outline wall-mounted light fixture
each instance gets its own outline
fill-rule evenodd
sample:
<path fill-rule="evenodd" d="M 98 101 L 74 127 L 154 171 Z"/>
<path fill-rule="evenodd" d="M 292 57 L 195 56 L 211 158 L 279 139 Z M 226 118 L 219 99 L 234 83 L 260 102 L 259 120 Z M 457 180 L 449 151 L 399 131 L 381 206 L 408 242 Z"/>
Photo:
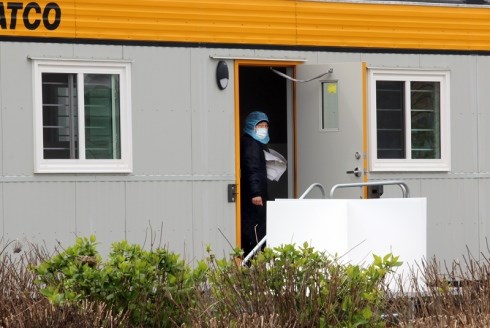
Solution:
<path fill-rule="evenodd" d="M 224 90 L 227 86 L 229 81 L 229 74 L 228 67 L 225 61 L 220 60 L 218 63 L 217 67 L 216 72 L 217 83 L 220 90 Z"/>

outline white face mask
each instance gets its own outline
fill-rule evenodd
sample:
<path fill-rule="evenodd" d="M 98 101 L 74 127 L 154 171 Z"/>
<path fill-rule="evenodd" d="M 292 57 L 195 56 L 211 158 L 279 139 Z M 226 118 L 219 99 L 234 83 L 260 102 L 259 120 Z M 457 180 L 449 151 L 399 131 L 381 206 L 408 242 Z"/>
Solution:
<path fill-rule="evenodd" d="M 263 139 L 265 139 L 268 135 L 268 129 L 266 128 L 256 128 L 256 134 L 258 138 L 262 140 Z"/>

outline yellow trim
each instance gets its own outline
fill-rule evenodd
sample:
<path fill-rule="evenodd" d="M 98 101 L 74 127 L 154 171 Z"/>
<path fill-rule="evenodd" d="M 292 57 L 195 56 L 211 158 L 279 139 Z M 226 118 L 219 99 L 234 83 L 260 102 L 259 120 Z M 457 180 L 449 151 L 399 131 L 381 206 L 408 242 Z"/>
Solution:
<path fill-rule="evenodd" d="M 4 2 L 5 20 L 0 29 L 0 36 L 46 38 L 64 38 L 78 40 L 90 39 L 124 41 L 173 42 L 254 45 L 347 47 L 468 51 L 490 51 L 490 6 L 412 5 L 393 3 L 348 2 L 290 0 L 255 0 L 239 1 L 217 0 L 140 0 L 136 1 L 118 0 L 66 0 L 29 2 L 21 1 L 23 7 L 16 12 L 16 24 L 12 24 L 12 11 Z M 48 1 L 60 8 L 59 25 L 55 26 L 56 14 L 54 10 L 46 9 Z M 38 14 L 33 4 L 41 8 Z M 27 20 L 23 19 L 23 13 L 27 13 Z M 46 11 L 47 20 L 42 18 Z M 29 30 L 25 25 L 31 25 Z"/>
<path fill-rule="evenodd" d="M 368 129 L 367 116 L 368 118 L 367 109 L 367 63 L 362 61 L 362 112 L 363 118 L 362 122 L 363 126 L 363 144 L 362 148 L 363 170 L 364 174 L 363 175 L 363 181 L 367 183 L 369 179 L 368 176 Z M 368 194 L 367 187 L 364 187 L 364 198 L 367 198 Z"/>
<path fill-rule="evenodd" d="M 490 8 L 486 6 L 473 6 L 469 7 L 455 6 L 419 6 L 384 3 L 345 3 L 306 1 L 298 1 L 297 24 L 298 44 L 305 45 L 326 45 L 338 47 L 350 47 L 449 50 L 490 50 Z"/>
<path fill-rule="evenodd" d="M 239 61 L 234 61 L 234 95 L 235 103 L 234 101 L 235 111 L 235 161 L 236 183 L 236 243 L 237 247 L 241 247 L 241 208 L 240 171 L 241 173 L 240 164 L 240 116 L 239 81 Z"/>
<path fill-rule="evenodd" d="M 293 170 L 294 168 L 293 177 L 294 182 L 293 185 L 293 194 L 294 198 L 299 198 L 298 188 L 299 190 L 298 181 L 298 175 L 297 142 L 297 123 L 296 125 L 297 119 L 297 84 L 293 83 L 293 121 Z M 293 69 L 293 75 L 295 78 L 297 77 L 296 72 L 297 74 L 296 65 Z"/>
<path fill-rule="evenodd" d="M 268 61 L 256 60 L 234 60 L 234 94 L 235 102 L 234 100 L 235 112 L 235 161 L 236 183 L 236 190 L 237 194 L 236 201 L 236 245 L 241 248 L 241 215 L 240 211 L 241 207 L 240 172 L 240 141 L 241 133 L 240 114 L 239 81 L 239 66 L 268 67 L 291 67 L 295 70 L 296 65 L 304 63 L 301 61 L 274 61 L 266 60 Z M 293 123 L 295 126 L 295 89 L 293 86 L 293 100 L 294 104 L 293 111 Z M 296 143 L 294 140 L 294 155 L 296 158 Z M 294 183 L 295 192 L 296 194 L 296 179 Z"/>

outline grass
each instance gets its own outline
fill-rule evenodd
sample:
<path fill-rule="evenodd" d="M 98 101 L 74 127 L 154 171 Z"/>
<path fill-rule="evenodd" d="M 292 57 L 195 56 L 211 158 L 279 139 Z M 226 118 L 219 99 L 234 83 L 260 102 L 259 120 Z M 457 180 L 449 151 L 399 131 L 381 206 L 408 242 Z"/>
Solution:
<path fill-rule="evenodd" d="M 449 265 L 444 265 L 442 270 L 436 259 L 422 263 L 419 269 L 422 279 L 416 279 L 416 275 L 412 273 L 410 286 L 398 294 L 391 297 L 387 312 L 396 314 L 395 326 L 406 327 L 490 327 L 490 260 L 482 254 L 482 260 L 476 259 L 469 255 L 463 258 L 462 262 L 454 262 Z"/>

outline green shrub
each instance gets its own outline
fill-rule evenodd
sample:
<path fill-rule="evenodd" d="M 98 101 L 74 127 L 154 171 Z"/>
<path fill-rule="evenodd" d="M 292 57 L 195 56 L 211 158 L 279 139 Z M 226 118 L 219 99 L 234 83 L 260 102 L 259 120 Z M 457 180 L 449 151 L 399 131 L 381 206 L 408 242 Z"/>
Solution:
<path fill-rule="evenodd" d="M 200 262 L 194 271 L 180 259 L 178 255 L 163 249 L 148 251 L 143 250 L 139 245 L 131 245 L 124 241 L 113 244 L 107 261 L 103 262 L 96 249 L 95 236 L 88 238 L 77 238 L 75 245 L 42 263 L 35 268 L 38 284 L 42 287 L 40 292 L 55 304 L 62 304 L 76 302 L 83 300 L 104 302 L 118 313 L 128 313 L 133 324 L 145 326 L 162 326 L 179 325 L 186 320 L 185 309 L 192 307 L 194 287 L 205 279 L 206 265 Z"/>
<path fill-rule="evenodd" d="M 384 323 L 381 314 L 386 302 L 383 287 L 384 276 L 401 263 L 391 253 L 383 257 L 375 256 L 372 264 L 365 266 L 340 263 L 339 259 L 316 251 L 306 243 L 301 247 L 286 245 L 273 249 L 267 248 L 253 259 L 249 266 L 243 266 L 237 259 L 240 254 L 239 249 L 228 259 L 218 259 L 210 253 L 206 263 L 200 261 L 193 270 L 175 254 L 163 249 L 146 251 L 137 245 L 130 245 L 124 241 L 113 244 L 107 261 L 103 262 L 96 249 L 95 237 L 78 238 L 73 246 L 35 267 L 35 272 L 42 294 L 55 304 L 61 305 L 100 302 L 107 305 L 113 312 L 130 318 L 132 325 L 144 327 L 163 327 L 185 325 L 197 327 L 247 327 L 248 318 L 254 322 L 268 322 L 270 326 L 291 327 L 383 327 Z"/>
<path fill-rule="evenodd" d="M 210 322 L 219 322 L 219 327 L 237 326 L 243 315 L 256 315 L 264 319 L 276 318 L 282 327 L 383 327 L 382 312 L 384 304 L 383 282 L 385 275 L 401 264 L 391 253 L 383 257 L 375 256 L 372 264 L 365 266 L 342 264 L 338 259 L 316 251 L 305 243 L 302 248 L 288 245 L 272 249 L 267 248 L 253 259 L 250 266 L 243 266 L 234 259 L 238 253 L 233 255 L 231 260 L 217 259 L 212 255 L 208 258 L 210 268 L 208 276 L 209 290 L 206 298 L 202 298 L 199 303 L 200 308 L 193 316 L 193 326 L 211 326 Z"/>

